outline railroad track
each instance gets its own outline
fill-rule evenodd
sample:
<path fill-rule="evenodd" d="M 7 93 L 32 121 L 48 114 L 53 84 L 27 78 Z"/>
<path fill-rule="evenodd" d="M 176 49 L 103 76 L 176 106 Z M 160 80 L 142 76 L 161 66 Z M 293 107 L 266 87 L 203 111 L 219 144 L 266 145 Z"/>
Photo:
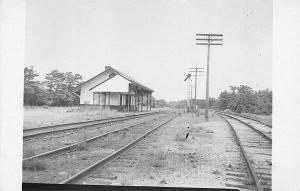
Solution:
<path fill-rule="evenodd" d="M 24 145 L 23 144 L 24 148 L 28 149 L 34 153 L 37 153 L 32 156 L 28 156 L 23 158 L 23 162 L 25 161 L 53 156 L 67 152 L 68 152 L 77 148 L 81 145 L 87 142 L 91 142 L 108 135 L 120 131 L 139 125 L 142 125 L 146 123 L 161 117 L 165 117 L 164 113 L 159 115 L 151 116 L 145 119 L 137 119 L 133 121 L 126 123 L 116 124 L 115 126 L 101 127 L 95 129 L 75 130 L 72 132 L 71 136 L 68 134 L 60 134 L 59 137 L 52 136 L 48 136 L 46 140 L 47 142 L 47 147 L 45 147 L 44 138 L 40 139 L 34 138 L 36 139 L 29 141 L 31 142 L 26 141 Z M 64 141 L 68 140 L 75 140 L 77 141 L 66 145 Z M 84 133 L 84 136 L 79 135 Z M 72 137 L 74 133 L 75 137 Z"/>
<path fill-rule="evenodd" d="M 153 131 L 167 123 L 177 116 L 171 115 L 147 123 L 141 124 L 137 124 L 123 128 L 123 129 L 95 137 L 87 141 L 77 144 L 53 154 L 41 156 L 35 158 L 27 159 L 23 162 L 23 166 L 37 161 L 45 164 L 47 168 L 42 171 L 37 171 L 23 170 L 23 181 L 26 182 L 53 183 L 76 183 L 86 176 L 90 173 L 111 161 L 133 146 L 142 139 Z"/>
<path fill-rule="evenodd" d="M 229 115 L 242 118 L 243 119 L 250 121 L 255 123 L 256 122 L 265 126 L 266 126 L 270 128 L 272 128 L 272 125 L 269 124 L 260 120 L 247 116 L 235 113 L 236 114 L 229 113 L 231 114 L 227 114 L 228 115 Z M 226 114 L 226 113 L 218 111 L 215 111 L 216 114 L 219 114 L 226 115 Z"/>
<path fill-rule="evenodd" d="M 94 127 L 95 126 L 110 123 L 112 123 L 134 119 L 157 114 L 162 113 L 160 112 L 150 112 L 152 113 L 147 113 L 137 114 L 126 116 L 109 118 L 97 120 L 79 122 L 62 124 L 49 126 L 40 127 L 36 128 L 24 129 L 23 132 L 23 139 L 28 139 L 33 138 L 39 136 L 57 133 L 67 131 L 78 129 Z"/>
<path fill-rule="evenodd" d="M 223 114 L 223 115 L 239 121 L 240 122 L 250 127 L 260 133 L 264 136 L 267 137 L 272 143 L 272 128 L 268 126 L 261 122 L 260 122 L 250 119 L 239 116 L 231 115 L 227 114 Z"/>
<path fill-rule="evenodd" d="M 227 178 L 230 182 L 225 184 L 229 187 L 233 187 L 248 190 L 267 191 L 271 190 L 272 182 L 271 176 L 272 166 L 271 158 L 272 148 L 272 138 L 269 136 L 265 136 L 265 133 L 242 121 L 231 116 L 224 115 L 220 115 L 228 124 L 233 132 L 235 139 L 237 143 L 240 147 L 244 158 L 246 163 L 244 164 L 237 164 L 232 166 L 228 169 Z M 231 182 L 237 182 L 237 184 L 232 184 Z M 242 185 L 238 184 L 239 183 L 242 183 Z"/>
<path fill-rule="evenodd" d="M 73 144 L 56 149 L 44 152 L 40 154 L 25 158 L 23 158 L 23 162 L 26 161 L 37 159 L 42 159 L 40 158 L 52 156 L 60 154 L 74 150 L 75 150 L 82 145 L 82 144 L 91 142 L 95 140 L 108 135 L 112 133 L 113 133 L 136 126 L 137 125 L 141 125 L 145 122 L 141 122 L 136 124 L 127 126 L 121 129 L 119 129 L 105 133 L 101 134 L 85 140 L 77 142 Z"/>
<path fill-rule="evenodd" d="M 260 120 L 247 116 L 243 115 L 235 114 L 235 116 L 242 117 L 242 118 L 251 120 L 262 124 L 271 128 L 272 128 L 272 125 L 269 124 Z"/>
<path fill-rule="evenodd" d="M 160 114 L 147 116 L 141 118 L 137 118 L 125 121 L 106 124 L 96 125 L 92 128 L 87 128 L 75 129 L 68 131 L 50 134 L 43 136 L 38 136 L 31 138 L 23 140 L 23 151 L 24 149 L 23 157 L 24 159 L 36 155 L 43 155 L 47 153 L 53 155 L 51 151 L 56 150 L 61 148 L 65 148 L 65 151 L 69 150 L 72 145 L 75 147 L 80 143 L 92 138 L 109 132 L 114 131 L 138 124 L 140 123 L 158 119 L 168 115 L 164 113 Z"/>

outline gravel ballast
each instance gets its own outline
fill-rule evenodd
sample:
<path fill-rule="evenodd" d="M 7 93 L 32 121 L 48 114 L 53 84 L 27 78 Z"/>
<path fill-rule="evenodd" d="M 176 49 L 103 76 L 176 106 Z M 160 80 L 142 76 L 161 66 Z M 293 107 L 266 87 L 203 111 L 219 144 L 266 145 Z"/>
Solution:
<path fill-rule="evenodd" d="M 95 125 L 95 127 L 91 127 L 82 129 L 78 129 L 70 131 L 62 132 L 57 133 L 53 134 L 36 137 L 23 141 L 23 150 L 25 159 L 31 155 L 26 153 L 34 153 L 35 155 L 39 154 L 73 144 L 77 142 L 85 140 L 95 136 L 115 130 L 124 128 L 125 127 L 140 123 L 145 122 L 159 118 L 162 114 L 160 115 L 150 116 L 146 116 L 142 118 L 132 119 L 128 121 L 119 122 L 99 125 Z"/>
<path fill-rule="evenodd" d="M 235 142 L 229 126 L 225 123 L 223 119 L 217 116 L 211 116 L 210 120 L 206 122 L 203 116 L 195 118 L 190 114 L 184 114 L 166 125 L 160 128 L 142 141 L 134 148 L 124 154 L 119 158 L 112 162 L 103 169 L 95 173 L 85 180 L 83 184 L 101 184 L 124 185 L 159 186 L 196 187 L 238 188 L 242 190 L 250 190 L 245 186 L 245 182 L 249 181 L 249 175 L 239 148 Z M 187 132 L 187 126 L 190 126 L 190 134 L 186 141 L 185 137 Z"/>
<path fill-rule="evenodd" d="M 53 157 L 30 161 L 26 161 L 23 167 L 28 167 L 23 170 L 23 182 L 46 183 L 59 183 L 80 171 L 99 160 L 121 148 L 122 147 L 135 139 L 143 133 L 154 127 L 157 124 L 165 120 L 165 117 L 160 116 L 159 119 L 152 118 L 152 120 L 147 120 L 145 124 L 133 127 L 129 129 L 105 136 L 92 142 L 87 143 L 79 149 Z M 38 169 L 30 168 L 32 166 L 38 166 Z"/>

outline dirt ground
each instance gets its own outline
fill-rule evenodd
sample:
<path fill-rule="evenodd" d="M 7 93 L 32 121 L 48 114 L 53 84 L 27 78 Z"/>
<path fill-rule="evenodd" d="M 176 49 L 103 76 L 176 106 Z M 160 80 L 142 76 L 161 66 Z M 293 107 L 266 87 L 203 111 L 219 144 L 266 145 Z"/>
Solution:
<path fill-rule="evenodd" d="M 56 107 L 42 106 L 38 107 L 30 106 L 25 106 L 24 109 L 24 118 L 23 116 L 24 121 L 23 123 L 24 129 L 28 128 L 32 128 L 42 126 L 53 125 L 57 124 L 77 122 L 82 121 L 93 120 L 111 117 L 115 117 L 127 115 L 132 114 L 132 112 L 120 112 L 113 110 L 104 110 L 96 106 L 87 106 L 65 107 Z"/>
<path fill-rule="evenodd" d="M 160 186 L 193 187 L 203 187 L 228 188 L 226 185 L 238 184 L 229 180 L 227 175 L 232 167 L 244 163 L 239 150 L 226 123 L 220 118 L 212 114 L 208 123 L 203 116 L 195 117 L 190 114 L 184 114 L 156 131 L 118 159 L 117 159 L 87 179 L 83 184 L 102 184 L 125 185 Z M 187 127 L 190 127 L 188 138 L 186 140 Z"/>

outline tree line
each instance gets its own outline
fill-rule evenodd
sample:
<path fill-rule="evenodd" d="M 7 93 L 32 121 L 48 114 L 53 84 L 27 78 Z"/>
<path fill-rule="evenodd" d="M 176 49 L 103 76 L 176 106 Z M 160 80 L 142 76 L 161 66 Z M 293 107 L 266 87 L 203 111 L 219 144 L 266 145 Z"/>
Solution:
<path fill-rule="evenodd" d="M 42 82 L 35 79 L 40 75 L 33 69 L 32 65 L 24 68 L 24 105 L 39 106 L 43 105 L 56 106 L 70 106 L 79 104 L 79 97 L 71 93 L 72 89 L 80 84 L 82 77 L 80 74 L 76 74 L 71 72 L 61 72 L 57 70 L 52 70 L 49 74 L 48 72 Z"/>
<path fill-rule="evenodd" d="M 72 93 L 72 90 L 82 82 L 82 75 L 70 72 L 61 72 L 57 70 L 53 70 L 45 75 L 43 82 L 35 79 L 40 75 L 30 66 L 24 68 L 24 105 L 39 106 L 43 105 L 56 106 L 66 106 L 79 105 L 79 97 Z M 241 85 L 239 86 L 231 86 L 229 91 L 226 90 L 221 92 L 218 99 L 212 98 L 209 99 L 209 108 L 213 109 L 224 110 L 228 109 L 238 113 L 250 113 L 267 115 L 272 114 L 272 91 L 268 90 L 269 89 L 254 91 L 250 86 Z M 155 99 L 153 96 L 151 106 L 154 107 L 159 107 L 186 108 L 187 104 L 186 100 L 172 101 L 168 102 L 163 99 Z M 206 104 L 205 100 L 196 99 L 196 104 L 201 108 L 205 108 Z"/>
<path fill-rule="evenodd" d="M 186 108 L 187 106 L 187 100 L 171 101 L 168 102 L 163 99 L 159 99 L 155 100 L 155 106 L 158 107 L 163 107 L 180 108 Z M 196 105 L 198 105 L 200 109 L 201 108 L 205 108 L 206 104 L 206 100 L 198 99 L 196 100 Z M 193 105 L 195 101 L 193 100 L 192 99 L 192 103 Z M 210 101 L 210 106 L 211 104 L 211 99 Z M 215 100 L 213 97 L 212 100 Z"/>
<path fill-rule="evenodd" d="M 263 90 L 254 91 L 251 87 L 243 85 L 238 86 L 230 86 L 230 91 L 222 91 L 217 99 L 215 98 L 209 98 L 209 108 L 219 110 L 230 110 L 234 112 L 241 113 L 250 113 L 267 115 L 272 114 L 272 91 L 267 89 Z M 158 107 L 187 108 L 187 101 L 185 100 L 174 101 L 168 102 L 162 99 L 158 99 L 156 102 L 156 106 Z M 206 101 L 198 99 L 197 98 L 196 103 L 200 108 L 204 109 L 206 106 Z"/>
<path fill-rule="evenodd" d="M 221 92 L 219 96 L 218 101 L 214 103 L 213 107 L 222 110 L 229 109 L 235 112 L 240 113 L 247 113 L 262 114 L 267 115 L 272 114 L 272 91 L 268 90 L 269 89 L 254 91 L 251 87 L 243 85 L 239 85 L 241 86 L 230 86 L 230 91 L 225 91 Z"/>

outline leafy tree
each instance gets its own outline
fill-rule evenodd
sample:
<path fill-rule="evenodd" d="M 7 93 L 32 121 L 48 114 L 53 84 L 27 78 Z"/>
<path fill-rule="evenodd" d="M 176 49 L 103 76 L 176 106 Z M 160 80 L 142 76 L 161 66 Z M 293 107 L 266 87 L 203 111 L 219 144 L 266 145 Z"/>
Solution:
<path fill-rule="evenodd" d="M 33 66 L 27 66 L 29 67 L 25 67 L 24 70 L 24 85 L 28 85 L 32 83 L 33 83 L 37 82 L 35 80 L 35 78 L 40 75 L 37 73 L 35 73 L 37 72 L 33 70 Z"/>
<path fill-rule="evenodd" d="M 24 99 L 24 105 L 43 105 L 47 104 L 48 94 L 48 93 L 46 90 L 40 82 L 35 80 L 36 77 L 40 75 L 34 71 L 32 66 L 30 66 L 24 68 L 24 96 L 23 101 Z"/>
<path fill-rule="evenodd" d="M 181 100 L 177 101 L 171 101 L 167 103 L 167 105 L 173 108 L 186 108 L 187 104 L 186 100 Z"/>
<path fill-rule="evenodd" d="M 230 103 L 231 109 L 235 111 L 240 113 L 243 112 L 253 112 L 253 111 L 255 108 L 256 104 L 255 95 L 252 89 L 252 88 L 242 85 L 238 87 L 232 86 L 231 87 L 231 98 Z"/>
<path fill-rule="evenodd" d="M 209 108 L 217 109 L 218 107 L 218 103 L 217 99 L 213 98 L 209 98 Z"/>
<path fill-rule="evenodd" d="M 24 68 L 24 104 L 27 105 L 46 105 L 44 104 L 59 106 L 74 105 L 79 103 L 79 98 L 71 93 L 73 88 L 80 84 L 81 79 L 82 81 L 82 77 L 80 74 L 76 74 L 69 72 L 64 73 L 57 70 L 53 70 L 49 73 L 46 74 L 44 83 L 35 80 L 35 78 L 40 75 L 35 71 L 34 71 L 32 66 Z"/>
<path fill-rule="evenodd" d="M 63 90 L 63 84 L 65 79 L 64 77 L 64 73 L 60 72 L 57 70 L 52 70 L 51 72 L 46 74 L 45 80 L 44 83 L 48 89 L 48 90 L 53 97 L 54 95 L 54 93 L 59 92 L 57 91 Z"/>
<path fill-rule="evenodd" d="M 49 95 L 47 90 L 41 85 L 43 84 L 37 83 L 32 83 L 34 84 L 24 86 L 24 103 L 25 105 L 29 105 L 38 106 L 45 105 L 48 103 L 47 100 Z"/>
<path fill-rule="evenodd" d="M 81 80 L 82 80 L 82 76 L 79 74 L 74 74 L 71 72 L 68 72 L 64 73 L 64 74 L 66 89 L 67 87 L 68 91 L 70 91 L 75 87 L 79 85 Z"/>
<path fill-rule="evenodd" d="M 268 90 L 253 91 L 251 87 L 243 85 L 239 85 L 241 86 L 230 86 L 230 92 L 224 91 L 220 93 L 218 100 L 218 108 L 223 110 L 226 109 L 230 109 L 235 112 L 241 113 L 242 112 L 250 113 L 263 114 L 271 114 L 272 112 L 272 92 Z"/>
<path fill-rule="evenodd" d="M 219 98 L 218 105 L 219 109 L 223 110 L 229 108 L 229 104 L 231 101 L 231 94 L 225 90 L 226 91 L 221 92 L 219 96 Z"/>
<path fill-rule="evenodd" d="M 50 97 L 49 101 L 51 102 L 51 105 L 59 106 L 74 105 L 78 104 L 79 102 L 79 98 L 75 95 L 71 93 L 72 89 L 78 85 L 79 85 L 81 80 L 82 80 L 82 76 L 79 74 L 75 74 L 71 72 L 65 72 L 67 73 L 60 72 L 57 70 L 52 70 L 51 72 L 46 74 L 45 80 L 44 83 L 48 89 L 49 95 L 50 93 Z"/>
<path fill-rule="evenodd" d="M 163 99 L 156 100 L 156 104 L 155 102 L 156 107 L 160 108 L 163 107 L 167 107 L 168 106 L 167 102 Z"/>
<path fill-rule="evenodd" d="M 255 110 L 254 113 L 268 114 L 272 113 L 272 92 L 270 90 L 266 89 L 267 90 L 261 90 L 257 92 L 256 93 L 257 100 L 258 106 Z"/>

